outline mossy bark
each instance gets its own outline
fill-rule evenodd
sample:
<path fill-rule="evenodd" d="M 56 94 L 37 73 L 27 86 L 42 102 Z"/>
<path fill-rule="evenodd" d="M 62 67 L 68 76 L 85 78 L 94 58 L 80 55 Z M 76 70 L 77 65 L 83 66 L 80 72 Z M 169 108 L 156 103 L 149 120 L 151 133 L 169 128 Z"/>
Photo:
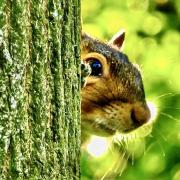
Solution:
<path fill-rule="evenodd" d="M 43 0 L 39 1 L 35 0 L 1 0 L 0 3 L 0 179 L 79 179 L 80 175 L 79 167 L 80 145 L 80 84 L 79 80 L 80 70 L 80 52 L 79 48 L 80 40 L 80 0 L 63 0 L 59 1 L 53 0 Z"/>

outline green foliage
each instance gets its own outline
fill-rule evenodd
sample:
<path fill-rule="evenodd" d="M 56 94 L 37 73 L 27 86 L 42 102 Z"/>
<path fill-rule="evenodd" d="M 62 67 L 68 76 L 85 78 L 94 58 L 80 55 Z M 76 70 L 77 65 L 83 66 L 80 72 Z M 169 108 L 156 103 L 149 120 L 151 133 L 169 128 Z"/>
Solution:
<path fill-rule="evenodd" d="M 139 0 L 127 0 L 123 1 L 111 0 L 96 0 L 94 1 L 82 0 L 82 8 L 83 30 L 96 37 L 103 40 L 107 40 L 120 29 L 123 28 L 126 30 L 126 37 L 124 51 L 129 57 L 133 61 L 139 64 L 142 70 L 147 100 L 149 100 L 155 104 L 158 111 L 158 114 L 154 123 L 151 135 L 144 139 L 138 138 L 132 142 L 125 146 L 125 151 L 115 145 L 115 151 L 111 151 L 102 157 L 97 159 L 92 157 L 86 153 L 82 154 L 82 180 L 97 179 L 101 179 L 106 173 L 105 179 L 121 179 L 125 180 L 148 179 L 160 179 L 167 180 L 171 179 L 176 180 L 180 179 L 180 134 L 179 130 L 180 126 L 180 74 L 180 63 L 179 59 L 180 55 L 180 27 L 178 21 L 180 17 L 180 8 L 178 0 Z"/>

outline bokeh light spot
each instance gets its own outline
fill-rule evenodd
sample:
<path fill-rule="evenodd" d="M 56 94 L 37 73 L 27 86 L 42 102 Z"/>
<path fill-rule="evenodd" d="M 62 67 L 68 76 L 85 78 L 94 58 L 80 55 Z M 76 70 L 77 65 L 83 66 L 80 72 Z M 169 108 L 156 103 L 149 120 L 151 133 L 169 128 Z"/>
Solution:
<path fill-rule="evenodd" d="M 156 104 L 154 102 L 148 101 L 147 100 L 147 104 L 150 110 L 151 116 L 150 122 L 151 120 L 151 122 L 155 120 L 158 114 L 158 110 Z"/>
<path fill-rule="evenodd" d="M 96 158 L 101 156 L 105 154 L 106 152 L 107 154 L 108 148 L 108 142 L 107 138 L 105 138 L 97 136 L 92 136 L 88 145 L 87 144 L 87 149 L 88 153 L 94 157 L 96 157 Z"/>
<path fill-rule="evenodd" d="M 162 29 L 162 20 L 161 22 L 160 18 L 156 17 L 157 16 L 148 15 L 145 19 L 142 25 L 142 28 L 144 32 L 150 35 L 155 35 L 159 33 Z"/>
<path fill-rule="evenodd" d="M 127 3 L 128 7 L 133 10 L 137 10 L 135 11 L 139 10 L 142 11 L 146 11 L 149 5 L 149 0 L 140 0 L 142 1 L 136 0 L 128 0 Z"/>

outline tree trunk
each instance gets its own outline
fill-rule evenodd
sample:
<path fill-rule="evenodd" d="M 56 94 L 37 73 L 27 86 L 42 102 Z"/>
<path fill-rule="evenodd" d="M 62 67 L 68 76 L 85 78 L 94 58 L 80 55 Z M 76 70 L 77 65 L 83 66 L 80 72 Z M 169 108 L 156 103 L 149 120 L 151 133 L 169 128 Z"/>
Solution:
<path fill-rule="evenodd" d="M 80 149 L 80 84 L 79 80 L 80 74 L 80 51 L 79 47 L 80 41 L 80 0 L 64 0 L 58 1 L 54 0 L 1 0 L 0 3 L 0 179 L 65 179 L 69 180 L 74 179 L 79 179 L 80 175 L 79 167 Z"/>

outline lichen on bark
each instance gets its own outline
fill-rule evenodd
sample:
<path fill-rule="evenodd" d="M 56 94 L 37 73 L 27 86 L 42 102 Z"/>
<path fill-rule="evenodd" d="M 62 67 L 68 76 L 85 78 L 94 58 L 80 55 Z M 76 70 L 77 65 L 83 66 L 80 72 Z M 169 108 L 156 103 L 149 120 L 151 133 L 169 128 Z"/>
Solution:
<path fill-rule="evenodd" d="M 29 1 L 25 0 L 8 1 L 2 0 L 0 3 L 0 179 L 79 179 L 80 175 L 79 167 L 80 145 L 80 85 L 79 81 L 80 71 L 80 52 L 79 48 L 80 40 L 80 0 L 63 0 L 59 1 L 53 0 L 44 0 L 40 1 L 34 0 Z"/>

